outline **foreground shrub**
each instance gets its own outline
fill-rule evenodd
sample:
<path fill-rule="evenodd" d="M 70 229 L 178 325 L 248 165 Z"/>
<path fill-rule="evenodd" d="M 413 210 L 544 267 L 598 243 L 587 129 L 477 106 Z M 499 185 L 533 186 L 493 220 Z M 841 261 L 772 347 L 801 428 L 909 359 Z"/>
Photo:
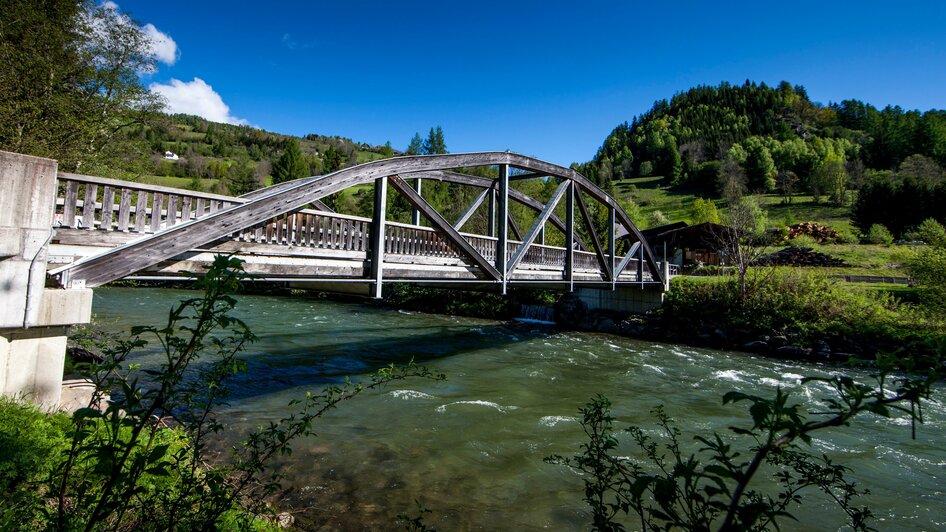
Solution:
<path fill-rule="evenodd" d="M 215 415 L 228 393 L 228 378 L 245 367 L 237 356 L 254 337 L 246 324 L 230 315 L 236 303 L 233 295 L 242 280 L 242 262 L 228 257 L 217 257 L 208 272 L 197 281 L 204 295 L 183 301 L 170 310 L 166 324 L 161 327 L 133 327 L 129 338 L 119 341 L 91 371 L 97 389 L 88 408 L 79 409 L 61 432 L 37 425 L 39 432 L 13 432 L 14 445 L 33 445 L 36 450 L 0 456 L 0 471 L 4 484 L 0 529 L 113 530 L 195 530 L 268 528 L 271 522 L 257 517 L 271 513 L 265 501 L 280 489 L 280 476 L 271 470 L 271 460 L 291 452 L 291 444 L 297 437 L 313 435 L 313 422 L 340 403 L 363 392 L 409 376 L 432 376 L 424 367 L 386 368 L 363 383 L 328 387 L 293 403 L 299 411 L 249 432 L 241 446 L 233 448 L 226 462 L 212 464 L 207 451 L 208 440 L 225 428 Z M 158 367 L 143 369 L 131 361 L 132 355 L 147 346 L 164 356 Z M 36 413 L 25 411 L 0 417 L 0 423 L 23 423 Z M 61 424 L 54 416 L 48 423 Z"/>
<path fill-rule="evenodd" d="M 889 230 L 884 226 L 880 224 L 872 224 L 865 235 L 865 242 L 871 244 L 891 245 L 894 240 L 893 236 Z"/>

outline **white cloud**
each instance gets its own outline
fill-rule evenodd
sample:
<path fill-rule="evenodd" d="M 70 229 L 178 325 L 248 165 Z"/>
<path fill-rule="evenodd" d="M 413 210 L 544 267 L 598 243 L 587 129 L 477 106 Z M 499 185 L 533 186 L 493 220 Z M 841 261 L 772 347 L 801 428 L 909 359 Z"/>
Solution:
<path fill-rule="evenodd" d="M 178 58 L 179 54 L 179 50 L 175 41 L 167 34 L 159 30 L 152 23 L 148 23 L 140 27 L 140 29 L 148 40 L 151 54 L 156 60 L 167 65 L 174 65 Z M 122 13 L 117 3 L 110 0 L 102 3 L 101 6 L 106 10 L 122 24 L 133 25 L 132 21 L 126 14 Z"/>
<path fill-rule="evenodd" d="M 152 54 L 157 60 L 168 65 L 173 65 L 177 60 L 179 53 L 176 42 L 168 35 L 160 31 L 152 23 L 147 23 L 142 28 L 142 30 L 150 42 Z"/>
<path fill-rule="evenodd" d="M 168 110 L 172 113 L 182 113 L 196 115 L 215 122 L 243 125 L 249 123 L 244 119 L 238 118 L 230 114 L 230 110 L 221 97 L 212 87 L 200 78 L 195 77 L 192 81 L 186 82 L 171 78 L 169 84 L 153 83 L 149 86 L 150 90 L 162 96 L 167 100 Z"/>

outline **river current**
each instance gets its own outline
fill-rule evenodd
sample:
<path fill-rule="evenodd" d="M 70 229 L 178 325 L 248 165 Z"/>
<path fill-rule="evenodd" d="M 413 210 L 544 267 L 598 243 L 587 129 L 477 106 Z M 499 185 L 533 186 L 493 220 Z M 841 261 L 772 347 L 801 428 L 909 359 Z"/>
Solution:
<path fill-rule="evenodd" d="M 721 405 L 721 395 L 732 390 L 771 396 L 778 386 L 792 391 L 795 400 L 815 409 L 828 390 L 821 384 L 799 385 L 802 376 L 827 376 L 850 369 L 765 359 L 745 354 L 649 342 L 601 334 L 565 332 L 528 325 L 394 310 L 318 299 L 241 295 L 235 314 L 246 321 L 259 339 L 243 355 L 250 369 L 235 380 L 230 404 L 221 412 L 227 444 L 238 444 L 247 430 L 291 413 L 288 403 L 326 385 L 340 383 L 348 376 L 357 381 L 387 364 L 414 360 L 447 377 L 443 382 L 418 379 L 397 382 L 344 403 L 316 422 L 318 436 L 298 441 L 293 454 L 277 463 L 292 491 L 280 505 L 291 509 L 302 528 L 325 530 L 397 529 L 397 514 L 417 515 L 415 499 L 431 510 L 425 521 L 439 530 L 580 530 L 590 528 L 581 479 L 573 470 L 542 462 L 547 455 L 575 455 L 583 438 L 577 410 L 597 393 L 610 398 L 618 430 L 635 424 L 657 435 L 653 407 L 662 404 L 681 430 L 688 445 L 693 436 L 749 424 L 745 405 Z M 872 525 L 882 530 L 934 530 L 946 528 L 946 409 L 941 401 L 926 404 L 916 440 L 911 440 L 909 417 L 863 416 L 850 427 L 817 432 L 812 447 L 854 470 L 849 477 L 872 492 L 859 500 L 878 516 Z M 93 317 L 98 325 L 113 332 L 127 331 L 131 325 L 160 325 L 173 304 L 195 292 L 163 289 L 96 288 Z M 798 523 L 784 521 L 784 530 L 839 530 L 845 518 L 822 494 L 808 492 L 805 505 L 795 511 Z M 628 435 L 620 432 L 621 452 L 638 457 Z M 145 353 L 137 359 L 146 366 L 158 359 Z M 942 401 L 946 394 L 942 386 L 935 395 Z"/>

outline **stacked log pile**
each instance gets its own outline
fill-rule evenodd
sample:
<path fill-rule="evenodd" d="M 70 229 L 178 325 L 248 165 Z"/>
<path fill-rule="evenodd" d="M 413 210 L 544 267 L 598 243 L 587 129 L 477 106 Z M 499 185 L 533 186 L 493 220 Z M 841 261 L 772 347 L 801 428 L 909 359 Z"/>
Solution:
<path fill-rule="evenodd" d="M 827 241 L 834 241 L 838 235 L 837 231 L 828 226 L 812 222 L 804 222 L 786 227 L 787 234 L 785 240 L 792 240 L 800 236 L 806 235 L 811 237 L 820 243 Z"/>
<path fill-rule="evenodd" d="M 843 260 L 832 257 L 823 253 L 817 252 L 809 248 L 789 247 L 768 255 L 758 260 L 758 264 L 772 266 L 804 266 L 827 267 L 845 267 L 849 266 Z"/>

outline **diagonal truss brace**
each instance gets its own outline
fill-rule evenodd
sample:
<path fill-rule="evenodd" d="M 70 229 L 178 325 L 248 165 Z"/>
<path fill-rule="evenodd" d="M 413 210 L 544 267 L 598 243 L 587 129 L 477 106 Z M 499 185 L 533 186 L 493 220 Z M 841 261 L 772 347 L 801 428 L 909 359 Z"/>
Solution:
<path fill-rule="evenodd" d="M 494 189 L 484 189 L 474 200 L 464 213 L 462 213 L 458 220 L 454 224 L 453 226 L 458 232 L 472 216 L 477 209 L 492 191 Z"/>
<path fill-rule="evenodd" d="M 625 255 L 622 260 L 616 268 L 614 272 L 614 280 L 618 279 L 623 271 L 638 252 L 641 247 L 641 242 L 635 242 L 630 249 Z"/>
<path fill-rule="evenodd" d="M 460 251 L 470 259 L 493 279 L 501 280 L 501 273 L 485 258 L 448 222 L 403 179 L 396 175 L 388 176 L 388 183 L 431 222 L 434 228 Z"/>
<path fill-rule="evenodd" d="M 605 257 L 600 239 L 596 231 L 587 207 L 581 194 L 582 187 L 578 186 L 575 191 L 575 199 L 587 230 L 591 238 L 593 247 L 599 262 L 599 265 L 603 276 L 609 281 L 612 277 L 610 263 Z"/>
<path fill-rule="evenodd" d="M 506 274 L 507 278 L 511 276 L 519 262 L 523 259 L 526 253 L 535 240 L 559 202 L 564 196 L 568 189 L 569 184 L 567 180 L 563 180 L 556 190 L 535 221 L 529 232 L 515 251 L 509 261 L 506 267 Z"/>

